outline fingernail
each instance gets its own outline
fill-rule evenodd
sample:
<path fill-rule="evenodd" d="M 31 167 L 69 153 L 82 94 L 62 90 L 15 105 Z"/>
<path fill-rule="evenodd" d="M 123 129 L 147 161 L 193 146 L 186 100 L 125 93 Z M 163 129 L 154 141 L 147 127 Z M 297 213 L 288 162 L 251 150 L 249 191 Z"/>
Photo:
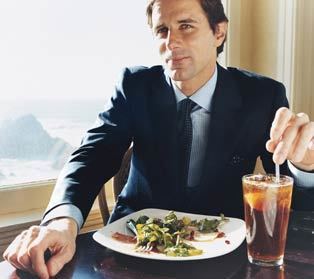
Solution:
<path fill-rule="evenodd" d="M 278 154 L 274 154 L 273 159 L 274 162 L 280 165 L 283 164 L 283 163 L 285 160 L 284 156 L 280 153 L 276 153 Z"/>
<path fill-rule="evenodd" d="M 314 140 L 313 138 L 309 145 L 309 149 L 312 150 L 314 150 Z"/>
<path fill-rule="evenodd" d="M 49 274 L 40 274 L 39 277 L 43 279 L 49 279 L 50 278 Z"/>

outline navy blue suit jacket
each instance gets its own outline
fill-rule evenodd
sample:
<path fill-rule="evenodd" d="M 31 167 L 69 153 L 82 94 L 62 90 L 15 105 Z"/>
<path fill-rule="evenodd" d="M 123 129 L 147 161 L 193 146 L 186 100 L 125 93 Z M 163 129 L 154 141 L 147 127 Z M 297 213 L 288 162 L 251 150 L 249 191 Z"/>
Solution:
<path fill-rule="evenodd" d="M 59 204 L 70 203 L 76 205 L 82 212 L 85 219 L 100 189 L 119 169 L 123 155 L 133 141 L 133 153 L 128 181 L 120 195 L 112 216 L 111 221 L 143 208 L 159 208 L 213 215 L 223 213 L 227 216 L 243 217 L 243 208 L 241 176 L 253 172 L 257 157 L 261 156 L 265 170 L 274 173 L 274 166 L 270 155 L 265 148 L 265 144 L 269 137 L 270 127 L 276 111 L 279 107 L 288 106 L 284 86 L 279 82 L 248 72 L 232 68 L 224 69 L 218 65 L 218 79 L 212 102 L 210 126 L 205 162 L 202 169 L 200 186 L 194 190 L 193 194 L 186 196 L 178 178 L 178 157 L 176 131 L 176 102 L 173 90 L 166 81 L 163 68 L 159 66 L 149 68 L 141 67 L 125 69 L 112 97 L 98 118 L 97 125 L 88 131 L 80 146 L 73 154 L 60 175 L 47 212 Z M 313 209 L 313 191 L 295 187 L 293 198 L 293 207 L 301 209 Z M 286 164 L 281 169 L 285 174 Z"/>

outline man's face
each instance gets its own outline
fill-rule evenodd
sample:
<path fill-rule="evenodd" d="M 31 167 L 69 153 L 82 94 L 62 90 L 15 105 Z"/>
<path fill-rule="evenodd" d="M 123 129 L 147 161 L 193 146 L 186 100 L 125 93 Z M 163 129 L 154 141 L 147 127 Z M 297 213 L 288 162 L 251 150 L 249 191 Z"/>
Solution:
<path fill-rule="evenodd" d="M 171 77 L 179 88 L 192 92 L 183 92 L 185 93 L 192 94 L 210 78 L 215 68 L 217 47 L 223 42 L 225 35 L 214 34 L 210 27 L 205 13 L 202 8 L 199 0 L 157 0 L 153 6 L 152 17 L 152 30 L 158 45 L 160 55 Z"/>

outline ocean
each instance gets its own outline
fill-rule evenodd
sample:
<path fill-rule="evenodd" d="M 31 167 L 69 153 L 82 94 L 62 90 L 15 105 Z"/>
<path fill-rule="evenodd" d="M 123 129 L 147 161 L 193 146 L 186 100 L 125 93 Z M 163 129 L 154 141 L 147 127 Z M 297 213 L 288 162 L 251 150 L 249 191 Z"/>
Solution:
<path fill-rule="evenodd" d="M 81 140 L 86 130 L 90 128 L 96 120 L 98 113 L 102 111 L 106 100 L 29 100 L 21 102 L 11 101 L 0 101 L 0 129 L 2 121 L 6 119 L 17 119 L 23 115 L 32 114 L 40 123 L 45 131 L 53 138 L 60 138 L 70 145 L 74 148 L 79 146 Z M 61 168 L 55 166 L 54 162 L 47 160 L 33 160 L 25 158 L 0 158 L 0 187 L 6 185 L 23 183 L 41 180 L 57 178 Z"/>

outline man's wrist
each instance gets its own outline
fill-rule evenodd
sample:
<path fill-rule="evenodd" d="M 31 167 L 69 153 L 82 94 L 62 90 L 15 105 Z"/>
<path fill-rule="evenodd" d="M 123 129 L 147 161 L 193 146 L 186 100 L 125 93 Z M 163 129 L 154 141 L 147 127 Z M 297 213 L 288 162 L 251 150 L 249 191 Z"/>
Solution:
<path fill-rule="evenodd" d="M 48 227 L 54 228 L 60 230 L 67 230 L 75 239 L 78 234 L 78 228 L 77 223 L 73 218 L 69 217 L 60 217 L 49 220 L 45 225 Z"/>
<path fill-rule="evenodd" d="M 305 172 L 314 173 L 314 164 L 310 165 L 305 165 L 303 164 L 290 161 L 290 163 L 298 169 Z"/>
<path fill-rule="evenodd" d="M 314 173 L 308 172 L 309 171 L 304 171 L 299 169 L 295 166 L 289 161 L 288 162 L 288 166 L 290 175 L 293 177 L 295 186 L 297 186 L 303 188 L 314 189 Z"/>
<path fill-rule="evenodd" d="M 78 233 L 83 224 L 83 217 L 81 212 L 79 208 L 72 204 L 61 204 L 46 213 L 43 218 L 41 223 L 42 225 L 46 225 L 48 224 L 50 220 L 52 220 L 60 218 L 71 218 L 76 221 L 77 227 L 77 229 Z"/>

